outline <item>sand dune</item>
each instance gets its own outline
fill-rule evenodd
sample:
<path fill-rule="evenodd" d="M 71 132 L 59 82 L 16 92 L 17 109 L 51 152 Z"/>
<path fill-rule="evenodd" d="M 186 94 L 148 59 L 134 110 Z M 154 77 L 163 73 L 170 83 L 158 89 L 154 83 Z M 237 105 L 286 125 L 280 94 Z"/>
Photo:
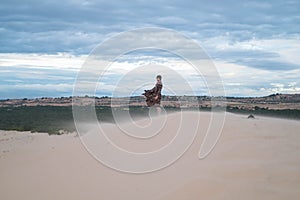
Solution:
<path fill-rule="evenodd" d="M 171 166 L 152 173 L 140 174 L 131 174 L 119 172 L 111 169 L 102 164 L 90 155 L 81 143 L 80 139 L 73 134 L 57 136 L 49 136 L 45 134 L 35 134 L 24 132 L 0 131 L 0 199 L 19 199 L 26 200 L 41 199 L 45 200 L 74 199 L 88 199 L 135 200 L 146 199 L 176 200 L 189 199 L 193 200 L 206 199 L 261 199 L 265 200 L 286 199 L 300 199 L 300 121 L 261 117 L 254 119 L 248 119 L 242 115 L 227 114 L 222 134 L 219 141 L 209 156 L 201 160 L 197 156 L 206 130 L 209 126 L 210 113 L 204 113 L 201 117 L 199 133 L 191 146 L 185 154 Z M 124 149 L 130 149 L 131 151 L 146 152 L 156 149 L 174 137 L 174 130 L 176 130 L 181 117 L 180 113 L 167 115 L 165 127 L 160 134 L 148 140 L 142 140 L 138 143 L 122 135 L 116 125 L 106 124 L 103 129 L 110 133 L 109 137 Z M 187 118 L 195 118 L 195 113 L 188 112 L 183 114 Z M 138 122 L 141 126 L 148 121 L 143 120 Z M 129 123 L 127 129 L 133 129 Z M 144 136 L 149 136 L 146 131 Z M 192 125 L 186 123 L 187 127 Z"/>

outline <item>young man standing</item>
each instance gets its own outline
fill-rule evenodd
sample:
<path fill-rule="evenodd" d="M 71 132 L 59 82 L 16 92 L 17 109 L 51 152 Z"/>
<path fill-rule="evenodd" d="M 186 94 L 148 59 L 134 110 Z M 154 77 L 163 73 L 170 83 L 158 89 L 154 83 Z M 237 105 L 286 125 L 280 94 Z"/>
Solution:
<path fill-rule="evenodd" d="M 161 97 L 161 92 L 163 85 L 161 79 L 162 81 L 162 77 L 161 75 L 157 75 L 156 78 L 156 83 L 154 87 L 150 90 L 145 90 L 145 93 L 142 94 L 146 97 L 146 102 L 149 107 L 154 106 L 158 107 L 157 108 L 158 113 L 159 115 L 161 111 L 160 107 Z"/>

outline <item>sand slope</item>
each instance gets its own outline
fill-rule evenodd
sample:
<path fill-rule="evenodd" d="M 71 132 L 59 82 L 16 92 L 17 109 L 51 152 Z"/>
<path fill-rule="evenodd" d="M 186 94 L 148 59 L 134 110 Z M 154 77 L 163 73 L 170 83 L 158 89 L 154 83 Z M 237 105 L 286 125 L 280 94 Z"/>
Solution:
<path fill-rule="evenodd" d="M 0 131 L 0 199 L 18 199 L 27 200 L 41 199 L 45 200 L 74 199 L 109 199 L 113 200 L 122 199 L 134 200 L 147 199 L 168 199 L 172 200 L 187 199 L 197 200 L 202 199 L 261 199 L 265 200 L 286 199 L 300 199 L 300 121 L 260 117 L 253 119 L 247 119 L 246 116 L 228 114 L 220 140 L 210 155 L 203 160 L 199 160 L 197 156 L 203 137 L 201 133 L 188 151 L 173 165 L 157 172 L 139 175 L 128 174 L 115 171 L 98 162 L 85 149 L 78 138 L 74 134 L 58 136 L 49 136 L 45 134 L 33 134 L 24 132 Z M 139 150 L 144 146 L 147 151 L 154 146 L 140 145 L 133 145 L 124 137 L 116 142 L 121 146 Z M 116 138 L 117 128 L 113 125 L 105 125 L 112 133 L 112 138 Z M 175 123 L 180 117 L 180 113 L 170 115 L 168 119 Z M 202 119 L 204 127 L 210 116 L 207 112 Z M 170 137 L 162 135 L 157 141 L 166 141 Z M 185 113 L 186 117 L 194 117 L 192 113 Z M 164 132 L 171 131 L 171 125 Z"/>

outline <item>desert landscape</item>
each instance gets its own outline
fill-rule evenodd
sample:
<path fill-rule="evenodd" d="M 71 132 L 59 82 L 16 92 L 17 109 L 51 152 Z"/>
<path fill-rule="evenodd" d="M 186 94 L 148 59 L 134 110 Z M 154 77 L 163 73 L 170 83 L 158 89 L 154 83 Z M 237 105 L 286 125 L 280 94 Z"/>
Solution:
<path fill-rule="evenodd" d="M 13 200 L 22 199 L 131 199 L 147 199 L 176 200 L 187 199 L 191 200 L 206 199 L 260 199 L 265 200 L 298 199 L 300 195 L 299 187 L 300 183 L 300 148 L 299 121 L 264 117 L 258 117 L 249 120 L 245 115 L 226 113 L 226 119 L 220 139 L 211 153 L 205 159 L 199 159 L 197 155 L 205 132 L 208 128 L 211 113 L 203 112 L 199 130 L 193 144 L 182 157 L 170 166 L 154 173 L 138 174 L 129 174 L 116 171 L 105 166 L 92 157 L 84 147 L 77 134 L 51 135 L 40 133 L 5 131 L 0 131 L 0 198 Z M 115 124 L 104 124 L 111 132 L 114 141 L 118 141 L 118 145 L 138 151 L 148 150 L 149 146 L 145 145 L 132 146 L 128 141 L 133 138 L 118 139 L 120 130 Z M 182 117 L 193 118 L 196 112 L 177 112 L 166 115 L 167 122 L 174 122 Z M 172 133 L 172 123 L 167 123 L 161 135 Z M 153 144 L 160 145 L 167 141 L 169 137 L 163 137 Z"/>
<path fill-rule="evenodd" d="M 300 0 L 274 0 L 270 1 L 252 0 L 224 0 L 220 1 L 198 0 L 173 1 L 147 0 L 62 0 L 3 0 L 0 9 L 0 200 L 300 200 Z"/>

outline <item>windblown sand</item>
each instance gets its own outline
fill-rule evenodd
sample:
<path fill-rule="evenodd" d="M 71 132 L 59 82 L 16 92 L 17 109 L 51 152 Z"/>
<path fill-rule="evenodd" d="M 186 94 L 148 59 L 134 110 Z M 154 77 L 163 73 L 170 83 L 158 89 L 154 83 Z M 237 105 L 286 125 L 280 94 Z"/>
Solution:
<path fill-rule="evenodd" d="M 202 131 L 208 127 L 210 114 L 206 112 L 201 119 L 205 127 L 201 127 L 199 135 L 186 153 L 176 162 L 172 165 L 156 172 L 136 175 L 115 171 L 105 166 L 91 156 L 75 134 L 56 136 L 48 136 L 47 134 L 9 131 L 0 131 L 0 199 L 7 200 L 49 200 L 71 199 L 76 200 L 88 199 L 131 200 L 151 199 L 172 200 L 226 199 L 230 200 L 259 199 L 265 200 L 300 199 L 300 121 L 261 117 L 250 119 L 242 115 L 227 114 L 225 124 L 219 141 L 209 156 L 202 160 L 197 157 L 203 137 Z M 157 141 L 158 145 L 168 140 L 167 132 L 173 132 L 180 117 L 180 113 L 168 115 L 169 124 Z M 118 145 L 138 151 L 145 147 L 144 151 L 149 150 L 154 146 L 140 145 L 132 145 L 128 139 L 122 138 L 117 141 Z M 111 133 L 111 138 L 116 139 L 115 134 L 120 130 L 114 125 L 106 123 L 106 127 Z M 182 114 L 193 119 L 194 113 L 189 112 Z"/>

